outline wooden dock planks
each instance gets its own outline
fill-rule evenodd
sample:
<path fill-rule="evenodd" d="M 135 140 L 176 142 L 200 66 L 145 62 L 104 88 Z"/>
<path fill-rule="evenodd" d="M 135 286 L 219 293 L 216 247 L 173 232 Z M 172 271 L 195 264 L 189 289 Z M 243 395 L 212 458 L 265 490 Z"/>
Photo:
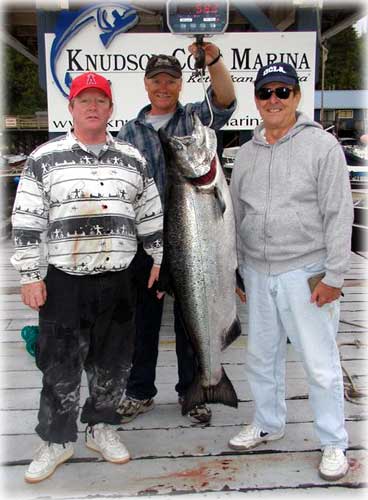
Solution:
<path fill-rule="evenodd" d="M 343 499 L 365 492 L 367 458 L 366 405 L 345 402 L 345 412 L 350 441 L 348 453 L 352 468 L 345 479 L 330 484 L 320 479 L 317 472 L 320 454 L 312 423 L 312 415 L 308 400 L 304 371 L 296 352 L 288 344 L 287 371 L 287 395 L 288 417 L 285 436 L 282 440 L 262 445 L 247 453 L 235 452 L 227 447 L 227 440 L 238 431 L 243 422 L 250 420 L 253 407 L 246 378 L 244 359 L 247 338 L 244 334 L 223 355 L 224 366 L 237 391 L 240 401 L 238 410 L 218 405 L 212 405 L 213 415 L 211 426 L 200 428 L 181 415 L 174 387 L 177 377 L 171 299 L 166 302 L 161 338 L 157 375 L 158 393 L 154 410 L 119 428 L 122 438 L 131 452 L 132 460 L 126 465 L 115 465 L 104 462 L 99 455 L 85 448 L 83 426 L 79 426 L 79 437 L 72 460 L 59 468 L 50 479 L 36 485 L 29 485 L 23 482 L 23 474 L 39 441 L 34 431 L 36 423 L 41 377 L 20 336 L 22 326 L 37 324 L 37 314 L 21 304 L 17 274 L 10 265 L 8 259 L 12 252 L 10 242 L 6 242 L 3 247 L 0 275 L 2 280 L 0 320 L 1 324 L 0 349 L 1 422 L 0 445 L 3 477 L 2 482 L 5 497 L 23 500 L 45 497 L 54 498 L 113 498 L 166 495 L 176 496 L 196 493 L 226 495 L 250 492 L 263 494 L 262 499 L 277 492 L 300 491 L 322 494 L 344 494 Z M 364 256 L 352 255 L 352 267 L 345 284 L 338 340 L 343 365 L 358 388 L 368 391 L 367 363 L 368 325 L 366 311 L 368 296 L 366 277 L 366 260 Z M 246 307 L 239 305 L 239 312 L 245 331 L 247 315 Z M 85 378 L 83 378 L 82 403 L 87 393 Z"/>

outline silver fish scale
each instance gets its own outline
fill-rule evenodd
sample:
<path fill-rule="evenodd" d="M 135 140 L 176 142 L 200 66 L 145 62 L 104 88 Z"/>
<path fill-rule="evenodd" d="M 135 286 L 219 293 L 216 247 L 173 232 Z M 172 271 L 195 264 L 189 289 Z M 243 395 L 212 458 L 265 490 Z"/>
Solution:
<path fill-rule="evenodd" d="M 201 367 L 202 387 L 218 384 L 221 376 L 221 346 L 222 338 L 236 318 L 235 279 L 235 272 L 237 265 L 235 243 L 235 225 L 231 199 L 228 187 L 217 158 L 217 176 L 211 189 L 195 187 L 188 181 L 171 186 L 170 201 L 166 209 L 166 229 L 165 246 L 169 256 L 170 272 L 174 282 L 175 294 L 182 308 L 185 325 L 198 353 Z M 215 195 L 214 186 L 221 191 L 227 209 L 222 214 L 221 205 Z"/>

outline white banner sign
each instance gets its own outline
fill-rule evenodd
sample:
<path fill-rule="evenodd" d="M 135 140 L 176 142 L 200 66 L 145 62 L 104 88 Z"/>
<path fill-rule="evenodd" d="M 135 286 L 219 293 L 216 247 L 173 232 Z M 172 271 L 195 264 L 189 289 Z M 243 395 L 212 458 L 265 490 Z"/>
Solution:
<path fill-rule="evenodd" d="M 56 51 L 51 52 L 55 34 L 45 34 L 46 50 L 47 82 L 49 125 L 50 132 L 62 132 L 68 130 L 71 118 L 67 108 L 68 101 L 66 96 L 71 79 L 86 71 L 96 71 L 111 81 L 114 103 L 114 113 L 108 125 L 109 131 L 118 131 L 127 120 L 134 118 L 142 107 L 149 103 L 143 81 L 145 68 L 148 58 L 153 54 L 165 53 L 175 55 L 181 63 L 183 70 L 183 88 L 180 99 L 182 103 L 201 101 L 204 97 L 204 91 L 199 77 L 194 76 L 194 60 L 186 47 L 194 40 L 183 36 L 177 36 L 167 33 L 121 33 L 115 37 L 106 49 L 97 37 L 94 25 L 90 25 L 79 31 Z M 260 119 L 254 103 L 254 81 L 259 67 L 273 62 L 280 61 L 292 64 L 297 70 L 302 91 L 302 98 L 299 108 L 313 118 L 314 113 L 315 59 L 316 36 L 314 32 L 250 33 L 236 33 L 230 32 L 207 39 L 219 46 L 235 85 L 238 103 L 237 110 L 223 129 L 228 130 L 247 130 L 255 128 Z M 205 72 L 205 86 L 209 85 L 208 71 Z"/>

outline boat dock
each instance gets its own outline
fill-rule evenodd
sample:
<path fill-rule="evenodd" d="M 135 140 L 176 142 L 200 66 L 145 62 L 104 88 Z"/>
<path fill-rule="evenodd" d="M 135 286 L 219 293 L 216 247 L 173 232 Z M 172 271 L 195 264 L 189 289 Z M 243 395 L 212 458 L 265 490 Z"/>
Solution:
<path fill-rule="evenodd" d="M 366 255 L 352 254 L 352 267 L 346 278 L 338 338 L 346 386 L 345 416 L 350 441 L 347 453 L 351 469 L 345 478 L 331 483 L 321 480 L 317 471 L 321 454 L 313 427 L 304 372 L 295 350 L 288 344 L 287 371 L 287 395 L 288 417 L 285 437 L 281 440 L 264 444 L 248 452 L 237 452 L 228 448 L 227 443 L 230 437 L 237 433 L 244 422 L 250 422 L 253 407 L 244 366 L 247 312 L 245 306 L 239 304 L 239 314 L 245 333 L 223 353 L 223 365 L 237 392 L 240 401 L 238 410 L 217 404 L 212 406 L 212 425 L 204 427 L 192 423 L 181 413 L 174 387 L 178 377 L 173 332 L 172 300 L 167 297 L 162 328 L 157 375 L 158 392 L 155 409 L 118 428 L 120 435 L 130 451 L 133 460 L 123 465 L 110 464 L 84 446 L 84 426 L 79 425 L 79 438 L 75 446 L 75 454 L 69 462 L 60 466 L 51 478 L 34 485 L 24 483 L 24 473 L 39 442 L 35 430 L 42 377 L 20 334 L 24 326 L 37 324 L 37 313 L 22 304 L 19 293 L 19 278 L 8 260 L 13 250 L 8 239 L 2 243 L 0 272 L 2 285 L 1 296 L 1 432 L 0 439 L 3 498 L 19 500 L 50 499 L 112 499 L 132 497 L 195 499 L 249 498 L 264 499 L 272 498 L 293 499 L 309 497 L 326 498 L 362 498 L 367 495 L 367 455 L 368 335 L 367 307 L 368 299 Z M 82 400 L 87 396 L 86 379 L 83 377 Z"/>

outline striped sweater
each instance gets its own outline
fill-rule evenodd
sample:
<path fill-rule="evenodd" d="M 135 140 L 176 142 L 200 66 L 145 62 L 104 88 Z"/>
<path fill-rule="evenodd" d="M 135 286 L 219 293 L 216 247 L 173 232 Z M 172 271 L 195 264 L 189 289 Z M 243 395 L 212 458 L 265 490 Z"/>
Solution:
<path fill-rule="evenodd" d="M 162 232 L 163 220 L 160 200 L 154 180 L 148 177 L 146 161 L 135 147 L 107 134 L 107 142 L 97 157 L 92 153 L 70 133 L 41 145 L 29 156 L 20 180 L 15 200 L 12 218 L 15 252 L 11 259 L 13 266 L 20 272 L 22 284 L 39 281 L 41 277 L 39 268 L 41 235 L 45 233 L 48 263 L 69 274 L 84 275 L 123 270 L 128 267 L 137 250 L 137 240 L 142 241 L 145 249 L 153 258 L 156 264 L 160 264 L 162 257 Z"/>

